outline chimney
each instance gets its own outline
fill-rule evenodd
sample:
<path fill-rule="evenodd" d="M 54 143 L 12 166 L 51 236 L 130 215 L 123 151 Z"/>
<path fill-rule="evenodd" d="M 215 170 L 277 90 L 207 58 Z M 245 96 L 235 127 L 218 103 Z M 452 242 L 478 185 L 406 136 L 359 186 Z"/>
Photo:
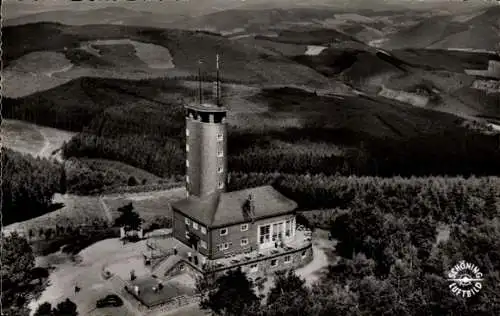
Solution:
<path fill-rule="evenodd" d="M 249 217 L 252 218 L 252 222 L 253 222 L 254 214 L 254 203 L 253 199 L 252 194 L 249 194 L 248 198 L 245 201 L 242 207 L 243 211 L 245 217 Z"/>

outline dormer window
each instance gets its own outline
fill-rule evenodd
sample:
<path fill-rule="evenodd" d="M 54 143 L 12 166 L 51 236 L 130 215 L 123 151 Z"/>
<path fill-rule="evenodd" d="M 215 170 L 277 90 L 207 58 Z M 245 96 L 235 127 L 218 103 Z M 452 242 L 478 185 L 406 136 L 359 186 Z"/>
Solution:
<path fill-rule="evenodd" d="M 220 230 L 220 236 L 224 236 L 228 235 L 228 230 L 227 228 L 223 228 L 221 229 Z"/>

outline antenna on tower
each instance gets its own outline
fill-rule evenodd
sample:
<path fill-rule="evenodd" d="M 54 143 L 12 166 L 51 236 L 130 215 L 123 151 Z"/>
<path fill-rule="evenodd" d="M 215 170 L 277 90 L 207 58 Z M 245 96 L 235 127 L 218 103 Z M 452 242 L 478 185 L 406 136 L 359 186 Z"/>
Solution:
<path fill-rule="evenodd" d="M 219 54 L 216 54 L 216 71 L 217 69 L 216 76 L 216 103 L 219 107 L 221 105 L 220 100 L 220 79 L 219 75 L 220 71 L 219 64 Z"/>
<path fill-rule="evenodd" d="M 201 68 L 202 61 L 200 59 L 198 63 L 199 64 L 198 68 L 198 72 L 199 90 L 199 102 L 201 106 L 203 103 L 202 85 Z"/>

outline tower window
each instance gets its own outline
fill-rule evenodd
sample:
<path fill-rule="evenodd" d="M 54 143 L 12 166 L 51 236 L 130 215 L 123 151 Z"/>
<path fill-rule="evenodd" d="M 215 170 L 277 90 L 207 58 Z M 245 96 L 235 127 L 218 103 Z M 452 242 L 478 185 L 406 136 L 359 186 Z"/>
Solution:
<path fill-rule="evenodd" d="M 219 133 L 217 136 L 217 140 L 220 141 L 224 140 L 222 139 L 224 138 L 222 133 Z"/>
<path fill-rule="evenodd" d="M 189 160 L 186 160 L 186 167 L 189 167 Z"/>
<path fill-rule="evenodd" d="M 223 149 L 219 149 L 217 153 L 217 157 L 223 157 L 224 155 L 223 151 L 221 150 Z"/>
<path fill-rule="evenodd" d="M 186 128 L 186 136 L 189 136 L 189 130 L 190 129 Z"/>
<path fill-rule="evenodd" d="M 218 173 L 223 173 L 223 169 L 224 171 L 223 167 L 219 167 L 218 169 Z"/>
<path fill-rule="evenodd" d="M 186 152 L 189 152 L 189 144 L 186 144 Z"/>
<path fill-rule="evenodd" d="M 220 236 L 224 236 L 228 234 L 228 230 L 227 228 L 223 228 L 221 229 L 220 230 Z"/>
<path fill-rule="evenodd" d="M 224 188 L 224 184 L 221 180 L 219 183 L 219 187 L 220 189 Z"/>
<path fill-rule="evenodd" d="M 291 261 L 291 256 L 290 255 L 286 255 L 284 258 L 284 263 L 290 263 Z"/>
<path fill-rule="evenodd" d="M 186 175 L 186 182 L 189 183 L 190 183 L 189 177 L 190 176 Z"/>

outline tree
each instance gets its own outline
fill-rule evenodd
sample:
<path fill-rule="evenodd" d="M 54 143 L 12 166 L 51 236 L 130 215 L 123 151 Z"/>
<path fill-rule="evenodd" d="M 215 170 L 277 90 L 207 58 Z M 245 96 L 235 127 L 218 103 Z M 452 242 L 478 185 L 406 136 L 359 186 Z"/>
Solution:
<path fill-rule="evenodd" d="M 68 298 L 64 301 L 59 303 L 56 308 L 53 309 L 53 316 L 78 316 L 77 305 Z"/>
<path fill-rule="evenodd" d="M 127 183 L 129 183 L 126 185 L 131 186 L 135 186 L 139 184 L 139 183 L 135 177 L 134 176 L 130 176 Z"/>
<path fill-rule="evenodd" d="M 311 315 L 309 311 L 309 307 L 311 303 L 310 298 L 310 290 L 305 286 L 305 281 L 295 274 L 294 270 L 290 270 L 286 272 L 277 272 L 274 286 L 270 291 L 267 298 L 266 315 L 284 316 L 289 315 Z"/>
<path fill-rule="evenodd" d="M 21 315 L 23 311 L 26 307 L 28 295 L 33 292 L 29 284 L 31 280 L 30 272 L 33 268 L 35 264 L 35 258 L 31 248 L 26 239 L 14 232 L 10 236 L 6 237 L 1 234 L 3 251 L 2 256 L 2 263 L 0 267 L 1 278 L 3 283 L 3 293 L 1 293 L 1 303 L 5 312 L 15 315 Z"/>
<path fill-rule="evenodd" d="M 133 207 L 132 203 L 130 203 L 126 205 L 117 209 L 117 211 L 121 213 L 119 217 L 115 220 L 115 225 L 121 227 L 125 227 L 125 230 L 138 230 L 140 227 L 143 221 L 140 217 L 138 213 L 134 211 L 134 207 Z"/>
<path fill-rule="evenodd" d="M 258 297 L 253 290 L 253 283 L 246 276 L 244 272 L 243 273 L 240 267 L 235 270 L 229 270 L 226 274 L 219 277 L 216 281 L 215 287 L 209 290 L 205 298 L 200 303 L 200 307 L 205 310 L 210 310 L 217 315 L 232 316 L 240 316 L 246 308 L 259 301 Z"/>
<path fill-rule="evenodd" d="M 50 303 L 46 302 L 45 302 L 40 305 L 39 306 L 34 315 L 35 316 L 52 316 L 52 306 Z"/>

